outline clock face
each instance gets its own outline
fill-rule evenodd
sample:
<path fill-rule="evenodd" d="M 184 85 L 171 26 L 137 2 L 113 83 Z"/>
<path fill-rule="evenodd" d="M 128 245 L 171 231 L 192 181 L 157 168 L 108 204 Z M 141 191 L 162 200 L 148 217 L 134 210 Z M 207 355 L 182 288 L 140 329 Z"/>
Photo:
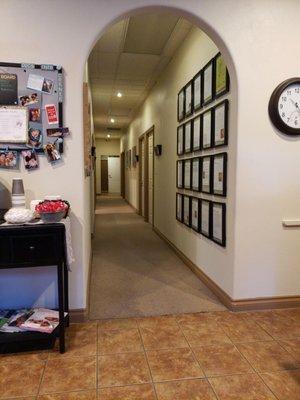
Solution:
<path fill-rule="evenodd" d="M 284 124 L 291 128 L 298 129 L 300 128 L 300 82 L 291 84 L 284 89 L 281 93 L 278 100 L 278 113 L 280 118 Z"/>

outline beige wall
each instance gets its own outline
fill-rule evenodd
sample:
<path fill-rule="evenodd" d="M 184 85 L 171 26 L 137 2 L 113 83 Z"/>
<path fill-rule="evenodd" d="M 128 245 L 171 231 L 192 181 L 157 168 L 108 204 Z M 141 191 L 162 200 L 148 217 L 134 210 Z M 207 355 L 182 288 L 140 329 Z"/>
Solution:
<path fill-rule="evenodd" d="M 101 194 L 101 157 L 102 155 L 106 156 L 113 155 L 120 155 L 120 139 L 108 139 L 110 140 L 102 139 L 97 139 L 96 142 L 96 152 L 97 156 L 96 163 L 96 190 L 97 194 Z"/>

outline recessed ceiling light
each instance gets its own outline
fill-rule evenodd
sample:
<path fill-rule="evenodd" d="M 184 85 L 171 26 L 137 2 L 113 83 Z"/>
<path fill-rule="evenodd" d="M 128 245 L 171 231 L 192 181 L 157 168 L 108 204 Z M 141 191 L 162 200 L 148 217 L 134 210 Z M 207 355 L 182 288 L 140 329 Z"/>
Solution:
<path fill-rule="evenodd" d="M 110 138 L 112 136 L 109 134 L 107 134 L 107 138 Z"/>
<path fill-rule="evenodd" d="M 122 93 L 120 92 L 118 92 L 117 95 L 117 97 L 121 98 L 122 97 Z"/>
<path fill-rule="evenodd" d="M 115 121 L 114 117 L 113 119 L 112 117 L 110 120 L 111 123 L 114 123 Z"/>

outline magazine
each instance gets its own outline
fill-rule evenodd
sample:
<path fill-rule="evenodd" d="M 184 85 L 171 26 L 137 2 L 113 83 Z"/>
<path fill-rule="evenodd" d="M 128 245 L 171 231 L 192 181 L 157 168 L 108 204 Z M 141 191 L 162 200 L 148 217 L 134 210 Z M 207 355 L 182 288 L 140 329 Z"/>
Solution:
<path fill-rule="evenodd" d="M 58 311 L 51 310 L 47 309 L 40 308 L 32 311 L 32 314 L 24 321 L 21 323 L 20 328 L 24 331 L 36 331 L 44 333 L 52 333 L 55 328 L 59 325 L 59 315 Z M 65 312 L 65 317 L 67 314 Z"/>
<path fill-rule="evenodd" d="M 32 315 L 34 311 L 29 309 L 22 309 L 20 310 L 4 310 L 0 312 L 0 332 L 11 333 L 21 332 L 22 330 L 21 325 Z"/>

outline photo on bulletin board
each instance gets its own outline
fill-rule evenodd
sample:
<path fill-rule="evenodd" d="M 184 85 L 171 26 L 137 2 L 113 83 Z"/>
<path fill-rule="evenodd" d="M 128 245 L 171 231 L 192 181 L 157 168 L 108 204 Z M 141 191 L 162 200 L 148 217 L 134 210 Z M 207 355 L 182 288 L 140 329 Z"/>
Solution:
<path fill-rule="evenodd" d="M 178 121 L 182 121 L 184 119 L 185 115 L 185 90 L 183 87 L 178 94 L 177 107 L 177 115 Z"/>
<path fill-rule="evenodd" d="M 203 150 L 211 148 L 213 145 L 212 139 L 213 127 L 213 109 L 211 108 L 202 114 L 201 117 L 202 118 L 201 125 L 202 130 L 201 139 L 202 140 L 201 147 Z"/>
<path fill-rule="evenodd" d="M 191 197 L 186 195 L 184 195 L 183 198 L 183 222 L 186 226 L 190 227 L 191 223 Z"/>
<path fill-rule="evenodd" d="M 38 157 L 37 153 L 33 150 L 23 150 L 22 153 L 23 160 L 24 162 L 24 166 L 26 170 L 33 170 L 38 169 L 39 166 Z"/>
<path fill-rule="evenodd" d="M 207 63 L 203 69 L 202 76 L 202 105 L 206 105 L 213 101 L 214 97 L 214 60 L 212 59 Z"/>
<path fill-rule="evenodd" d="M 0 143 L 26 143 L 28 136 L 28 111 L 26 107 L 14 106 L 0 106 Z"/>
<path fill-rule="evenodd" d="M 202 71 L 201 71 L 193 77 L 193 110 L 195 111 L 201 108 L 202 104 Z"/>
<path fill-rule="evenodd" d="M 201 188 L 201 192 L 211 194 L 212 190 L 212 157 L 210 156 L 209 156 L 202 157 L 201 163 L 202 165 L 202 171 Z"/>
<path fill-rule="evenodd" d="M 19 164 L 19 158 L 18 153 L 17 151 L 5 150 L 0 150 L 0 168 L 9 169 L 17 169 Z"/>
<path fill-rule="evenodd" d="M 184 161 L 184 174 L 183 183 L 184 189 L 190 190 L 191 188 L 191 178 L 192 172 L 191 167 L 192 167 L 191 163 L 191 159 L 187 159 L 185 160 Z"/>
<path fill-rule="evenodd" d="M 201 149 L 201 116 L 199 115 L 193 119 L 193 135 L 192 148 L 194 152 L 197 151 Z"/>
<path fill-rule="evenodd" d="M 177 155 L 179 156 L 184 154 L 184 125 L 179 125 L 177 129 Z"/>
<path fill-rule="evenodd" d="M 193 129 L 192 120 L 189 121 L 184 124 L 184 152 L 185 154 L 193 152 L 192 151 L 192 141 Z"/>
<path fill-rule="evenodd" d="M 37 123 L 29 123 L 28 137 L 27 146 L 33 148 L 38 149 L 42 147 L 43 141 L 43 136 L 42 125 Z"/>
<path fill-rule="evenodd" d="M 200 181 L 201 165 L 201 158 L 199 157 L 192 159 L 192 190 L 200 192 L 200 187 L 201 179 Z"/>
<path fill-rule="evenodd" d="M 183 174 L 184 164 L 184 160 L 178 160 L 176 164 L 177 165 L 176 182 L 176 187 L 180 189 L 183 188 Z"/>
<path fill-rule="evenodd" d="M 199 230 L 202 235 L 208 238 L 212 237 L 211 236 L 211 202 L 207 200 L 204 199 L 200 199 L 200 228 Z"/>
<path fill-rule="evenodd" d="M 196 197 L 192 197 L 191 200 L 191 226 L 194 231 L 199 232 L 200 224 L 199 226 L 200 220 L 199 208 L 200 204 L 200 199 Z"/>
<path fill-rule="evenodd" d="M 225 100 L 214 107 L 214 113 L 213 136 L 213 145 L 214 147 L 223 146 L 228 144 L 228 112 L 229 104 L 228 100 Z"/>
<path fill-rule="evenodd" d="M 190 83 L 189 81 L 185 87 L 185 117 L 186 117 L 190 116 L 193 112 L 193 82 L 191 79 Z"/>
<path fill-rule="evenodd" d="M 229 76 L 228 72 L 223 56 L 219 53 L 218 53 L 215 58 L 215 97 L 218 97 L 217 98 L 221 96 L 229 91 Z"/>
<path fill-rule="evenodd" d="M 227 187 L 227 153 L 221 153 L 213 156 L 213 194 L 215 195 L 222 196 L 226 197 Z"/>
<path fill-rule="evenodd" d="M 179 193 L 176 193 L 176 219 L 180 222 L 182 222 L 183 218 L 183 209 L 182 205 L 183 195 Z"/>
<path fill-rule="evenodd" d="M 211 239 L 216 243 L 224 247 L 226 246 L 226 204 L 224 203 L 213 202 L 212 204 L 212 208 L 211 215 L 212 213 L 211 221 L 212 219 Z"/>

